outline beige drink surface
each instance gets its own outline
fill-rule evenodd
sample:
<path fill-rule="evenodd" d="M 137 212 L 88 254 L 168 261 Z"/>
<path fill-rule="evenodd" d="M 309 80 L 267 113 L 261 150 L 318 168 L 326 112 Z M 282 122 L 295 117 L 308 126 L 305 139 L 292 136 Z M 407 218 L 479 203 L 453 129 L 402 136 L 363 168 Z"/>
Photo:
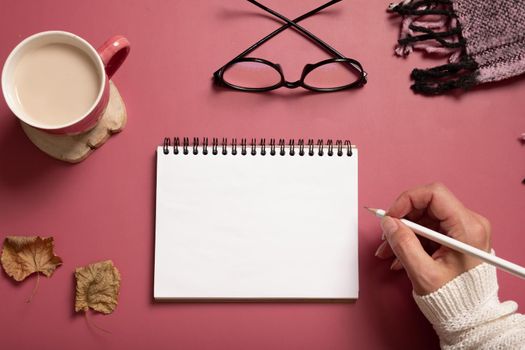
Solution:
<path fill-rule="evenodd" d="M 29 51 L 20 59 L 14 73 L 15 90 L 19 101 L 24 110 L 32 119 L 49 127 L 57 127 L 71 122 L 81 117 L 90 110 L 97 97 L 100 83 L 96 66 L 89 56 L 80 49 L 68 44 L 48 44 Z"/>

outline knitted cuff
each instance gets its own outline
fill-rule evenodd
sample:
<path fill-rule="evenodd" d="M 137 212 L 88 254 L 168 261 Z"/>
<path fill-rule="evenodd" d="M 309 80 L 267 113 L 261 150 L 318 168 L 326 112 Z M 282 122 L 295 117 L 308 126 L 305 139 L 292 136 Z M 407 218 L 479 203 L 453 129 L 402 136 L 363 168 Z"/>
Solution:
<path fill-rule="evenodd" d="M 439 336 L 444 333 L 461 331 L 500 317 L 515 311 L 517 307 L 515 303 L 500 303 L 497 295 L 498 291 L 498 286 L 495 266 L 484 263 L 460 275 L 433 293 L 423 296 L 419 296 L 413 292 L 413 296 L 421 311 L 432 324 Z"/>

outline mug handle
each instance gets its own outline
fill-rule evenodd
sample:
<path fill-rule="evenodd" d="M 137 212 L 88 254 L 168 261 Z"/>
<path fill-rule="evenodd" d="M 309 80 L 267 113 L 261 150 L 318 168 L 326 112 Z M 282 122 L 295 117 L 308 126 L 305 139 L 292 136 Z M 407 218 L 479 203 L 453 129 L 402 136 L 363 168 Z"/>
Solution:
<path fill-rule="evenodd" d="M 106 73 L 110 79 L 114 74 L 117 71 L 128 55 L 130 50 L 130 43 L 125 37 L 120 35 L 117 35 L 110 38 L 99 47 L 98 52 L 102 60 L 105 67 Z"/>

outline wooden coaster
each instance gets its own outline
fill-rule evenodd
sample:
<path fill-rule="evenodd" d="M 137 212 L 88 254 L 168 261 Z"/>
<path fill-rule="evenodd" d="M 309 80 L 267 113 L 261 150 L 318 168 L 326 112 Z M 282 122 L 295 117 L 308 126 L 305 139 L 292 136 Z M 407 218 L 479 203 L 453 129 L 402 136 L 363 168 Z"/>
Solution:
<path fill-rule="evenodd" d="M 115 85 L 110 80 L 110 97 L 108 105 L 97 125 L 89 131 L 75 135 L 56 135 L 47 133 L 21 122 L 22 128 L 30 140 L 43 152 L 56 159 L 72 163 L 78 163 L 85 159 L 95 150 L 104 144 L 112 135 L 121 131 L 125 126 L 127 119 L 127 115 L 124 102 Z"/>

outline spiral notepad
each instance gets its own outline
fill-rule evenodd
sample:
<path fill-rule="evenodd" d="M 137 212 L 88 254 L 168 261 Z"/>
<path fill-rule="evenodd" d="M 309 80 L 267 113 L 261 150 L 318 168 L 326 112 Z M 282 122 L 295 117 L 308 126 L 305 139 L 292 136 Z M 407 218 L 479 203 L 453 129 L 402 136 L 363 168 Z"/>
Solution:
<path fill-rule="evenodd" d="M 334 299 L 356 299 L 358 295 L 357 150 L 349 141 L 316 140 L 250 139 L 167 138 L 157 150 L 157 180 L 154 290 L 154 299 L 191 300 L 208 299 L 257 300 L 290 299 L 311 300 Z"/>

